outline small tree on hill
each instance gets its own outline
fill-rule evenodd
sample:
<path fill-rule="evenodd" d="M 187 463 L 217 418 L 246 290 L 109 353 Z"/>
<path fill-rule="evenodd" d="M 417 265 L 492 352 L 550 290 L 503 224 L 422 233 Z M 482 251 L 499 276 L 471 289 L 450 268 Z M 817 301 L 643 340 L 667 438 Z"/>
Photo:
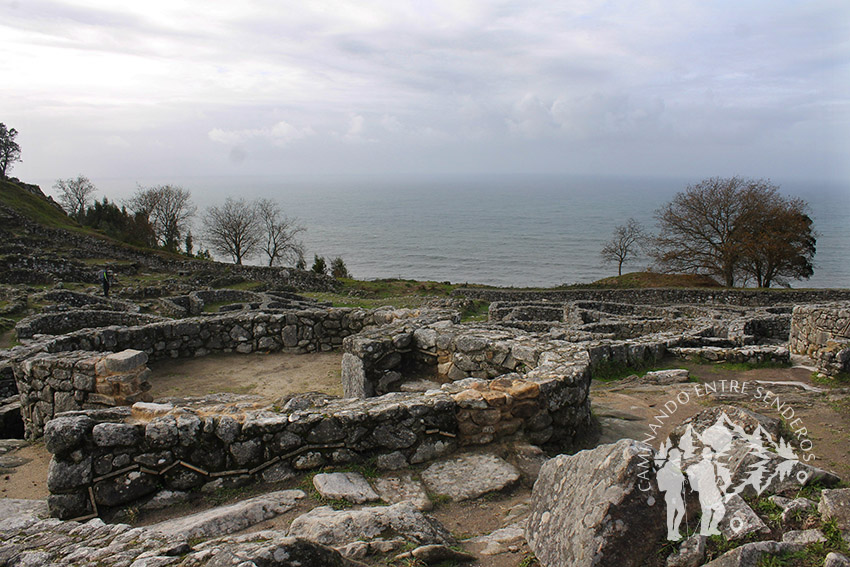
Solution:
<path fill-rule="evenodd" d="M 350 278 L 351 276 L 344 261 L 341 257 L 337 257 L 332 260 L 330 265 L 331 275 L 335 278 Z"/>
<path fill-rule="evenodd" d="M 645 238 L 645 234 L 641 225 L 635 219 L 631 218 L 623 225 L 617 226 L 612 238 L 602 249 L 600 253 L 603 260 L 608 263 L 616 262 L 618 267 L 618 276 L 622 275 L 622 265 L 637 255 L 639 248 L 643 245 Z"/>
<path fill-rule="evenodd" d="M 279 262 L 294 264 L 303 256 L 303 245 L 297 236 L 306 229 L 298 225 L 296 220 L 285 217 L 277 203 L 269 199 L 260 199 L 255 204 L 257 216 L 262 229 L 263 235 L 259 246 L 268 259 L 268 265 L 272 266 Z"/>
<path fill-rule="evenodd" d="M 196 207 L 192 204 L 190 192 L 182 187 L 170 185 L 162 185 L 153 187 L 139 187 L 133 197 L 130 198 L 127 204 L 135 212 L 141 214 L 148 218 L 155 231 L 159 244 L 169 250 L 176 252 L 181 241 L 181 236 L 188 229 L 189 223 L 196 211 Z"/>
<path fill-rule="evenodd" d="M 14 128 L 8 128 L 4 123 L 0 123 L 0 179 L 7 179 L 7 174 L 11 169 L 15 162 L 21 161 L 20 156 L 21 153 L 20 146 L 14 141 L 19 132 Z"/>
<path fill-rule="evenodd" d="M 310 270 L 317 274 L 326 275 L 328 271 L 328 268 L 324 257 L 320 256 L 314 254 L 314 262 Z"/>
<path fill-rule="evenodd" d="M 233 259 L 234 263 L 241 265 L 244 259 L 251 256 L 257 249 L 262 239 L 262 228 L 258 217 L 256 208 L 242 199 L 228 198 L 222 206 L 209 206 L 203 218 L 204 224 L 205 238 L 213 250 L 229 256 Z"/>
<path fill-rule="evenodd" d="M 60 179 L 54 184 L 54 188 L 59 192 L 60 201 L 67 214 L 79 222 L 83 223 L 87 208 L 89 207 L 93 196 L 97 191 L 93 183 L 86 177 L 82 175 L 78 175 L 77 179 Z"/>

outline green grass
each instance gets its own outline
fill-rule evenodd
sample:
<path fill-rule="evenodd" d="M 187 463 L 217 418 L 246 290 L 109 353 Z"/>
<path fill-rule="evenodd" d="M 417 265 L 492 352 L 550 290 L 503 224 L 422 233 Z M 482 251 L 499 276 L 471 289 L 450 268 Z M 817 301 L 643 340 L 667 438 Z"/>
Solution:
<path fill-rule="evenodd" d="M 713 373 L 720 372 L 743 372 L 758 369 L 767 369 L 788 368 L 792 365 L 789 363 L 768 361 L 762 362 L 721 362 L 717 363 L 710 361 L 704 360 L 699 363 L 706 365 L 708 371 Z"/>
<path fill-rule="evenodd" d="M 826 376 L 816 371 L 811 374 L 810 378 L 812 382 L 822 386 L 833 387 L 845 387 L 850 385 L 850 372 L 842 372 L 835 376 Z"/>
<path fill-rule="evenodd" d="M 80 232 L 89 232 L 74 221 L 63 212 L 59 210 L 43 199 L 27 191 L 16 184 L 8 181 L 0 181 L 0 203 L 10 207 L 34 221 L 53 228 L 58 228 Z"/>

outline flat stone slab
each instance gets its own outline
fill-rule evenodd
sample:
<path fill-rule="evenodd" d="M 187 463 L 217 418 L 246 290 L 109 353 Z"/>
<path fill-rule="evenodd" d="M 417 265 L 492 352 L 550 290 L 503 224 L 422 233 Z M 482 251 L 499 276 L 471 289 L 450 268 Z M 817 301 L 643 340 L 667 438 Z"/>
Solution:
<path fill-rule="evenodd" d="M 339 547 L 355 541 L 368 541 L 380 538 L 402 536 L 405 540 L 420 545 L 434 544 L 449 545 L 456 543 L 450 533 L 437 521 L 424 515 L 411 502 L 402 502 L 389 506 L 370 507 L 357 510 L 334 510 L 327 506 L 315 508 L 293 520 L 287 535 L 306 539 L 324 545 Z"/>
<path fill-rule="evenodd" d="M 380 496 L 375 492 L 362 474 L 354 472 L 338 472 L 334 473 L 318 473 L 313 478 L 313 484 L 316 489 L 324 498 L 335 499 L 342 499 L 357 504 L 380 500 Z"/>
<path fill-rule="evenodd" d="M 0 499 L 0 530 L 6 521 L 21 516 L 28 516 L 41 519 L 47 518 L 49 514 L 46 500 L 10 499 Z"/>
<path fill-rule="evenodd" d="M 479 455 L 469 454 L 435 463 L 430 466 L 421 473 L 421 477 L 428 489 L 434 494 L 447 496 L 454 501 L 469 500 L 490 492 L 499 491 L 511 486 L 519 480 L 521 476 L 520 472 L 513 466 L 495 455 Z"/>
<path fill-rule="evenodd" d="M 307 496 L 302 490 L 286 490 L 266 494 L 227 506 L 216 508 L 195 514 L 151 525 L 148 529 L 169 536 L 175 536 L 187 539 L 218 537 L 236 532 L 289 511 L 295 507 L 298 500 Z"/>
<path fill-rule="evenodd" d="M 431 509 L 433 505 L 422 483 L 416 479 L 409 473 L 402 473 L 397 475 L 378 478 L 374 482 L 374 486 L 381 499 L 389 503 L 396 503 L 404 501 L 410 501 L 420 510 L 426 511 Z"/>

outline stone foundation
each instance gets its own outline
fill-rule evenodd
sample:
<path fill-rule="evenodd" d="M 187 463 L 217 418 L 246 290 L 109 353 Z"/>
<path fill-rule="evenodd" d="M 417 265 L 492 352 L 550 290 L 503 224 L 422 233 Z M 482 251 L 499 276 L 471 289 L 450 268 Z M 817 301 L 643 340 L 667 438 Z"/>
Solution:
<path fill-rule="evenodd" d="M 850 303 L 836 303 L 825 305 L 798 305 L 793 308 L 789 346 L 792 352 L 809 356 L 815 360 L 820 371 L 825 374 L 833 376 L 850 371 Z"/>
<path fill-rule="evenodd" d="M 18 367 L 18 384 L 21 416 L 24 422 L 25 436 L 30 439 L 41 436 L 45 424 L 60 413 L 88 408 L 119 406 L 150 399 L 148 392 L 150 385 L 146 380 L 150 373 L 146 365 L 148 357 L 145 353 L 134 350 L 127 350 L 122 352 L 105 355 L 99 353 L 80 351 L 57 354 L 39 354 L 29 359 Z"/>

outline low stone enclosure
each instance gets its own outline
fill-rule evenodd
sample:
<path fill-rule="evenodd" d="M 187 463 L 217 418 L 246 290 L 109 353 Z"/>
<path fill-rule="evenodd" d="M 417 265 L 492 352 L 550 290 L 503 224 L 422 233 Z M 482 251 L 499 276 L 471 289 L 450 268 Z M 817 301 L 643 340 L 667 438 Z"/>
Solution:
<path fill-rule="evenodd" d="M 593 427 L 588 394 L 591 378 L 610 366 L 646 366 L 666 356 L 754 362 L 788 362 L 787 338 L 792 328 L 791 304 L 744 308 L 731 305 L 684 304 L 644 307 L 628 303 L 587 300 L 559 306 L 560 319 L 546 322 L 546 330 L 528 330 L 515 322 L 540 324 L 522 305 L 496 306 L 490 323 L 461 324 L 457 313 L 446 310 L 368 310 L 344 308 L 293 309 L 270 312 L 254 309 L 125 327 L 88 329 L 32 342 L 7 353 L 15 374 L 28 438 L 43 435 L 52 457 L 48 480 L 50 513 L 66 519 L 99 515 L 114 507 L 134 505 L 163 489 L 186 490 L 206 485 L 229 486 L 288 478 L 293 471 L 370 460 L 382 468 L 398 468 L 431 460 L 465 446 L 486 444 L 516 434 L 558 452 L 574 448 Z M 167 358 L 201 356 L 214 352 L 308 352 L 342 349 L 343 399 L 311 393 L 273 402 L 249 398 L 220 397 L 169 403 L 149 403 L 146 361 Z M 512 321 L 496 321 L 502 307 L 514 314 Z"/>
<path fill-rule="evenodd" d="M 806 355 L 814 359 L 821 373 L 833 376 L 850 372 L 850 303 L 833 303 L 824 305 L 799 305 L 794 307 L 789 340 L 789 346 L 793 352 Z"/>
<path fill-rule="evenodd" d="M 168 320 L 164 317 L 139 313 L 139 307 L 132 302 L 98 297 L 87 294 L 65 290 L 54 290 L 41 295 L 38 299 L 57 302 L 57 305 L 49 305 L 40 313 L 23 319 L 14 328 L 19 339 L 32 339 L 36 334 L 61 335 L 82 329 L 114 326 L 135 326 Z M 171 317 L 180 318 L 243 310 L 262 310 L 268 312 L 331 306 L 296 294 L 281 291 L 275 292 L 255 292 L 226 289 L 216 290 L 199 290 L 186 295 L 158 299 L 160 311 Z"/>

